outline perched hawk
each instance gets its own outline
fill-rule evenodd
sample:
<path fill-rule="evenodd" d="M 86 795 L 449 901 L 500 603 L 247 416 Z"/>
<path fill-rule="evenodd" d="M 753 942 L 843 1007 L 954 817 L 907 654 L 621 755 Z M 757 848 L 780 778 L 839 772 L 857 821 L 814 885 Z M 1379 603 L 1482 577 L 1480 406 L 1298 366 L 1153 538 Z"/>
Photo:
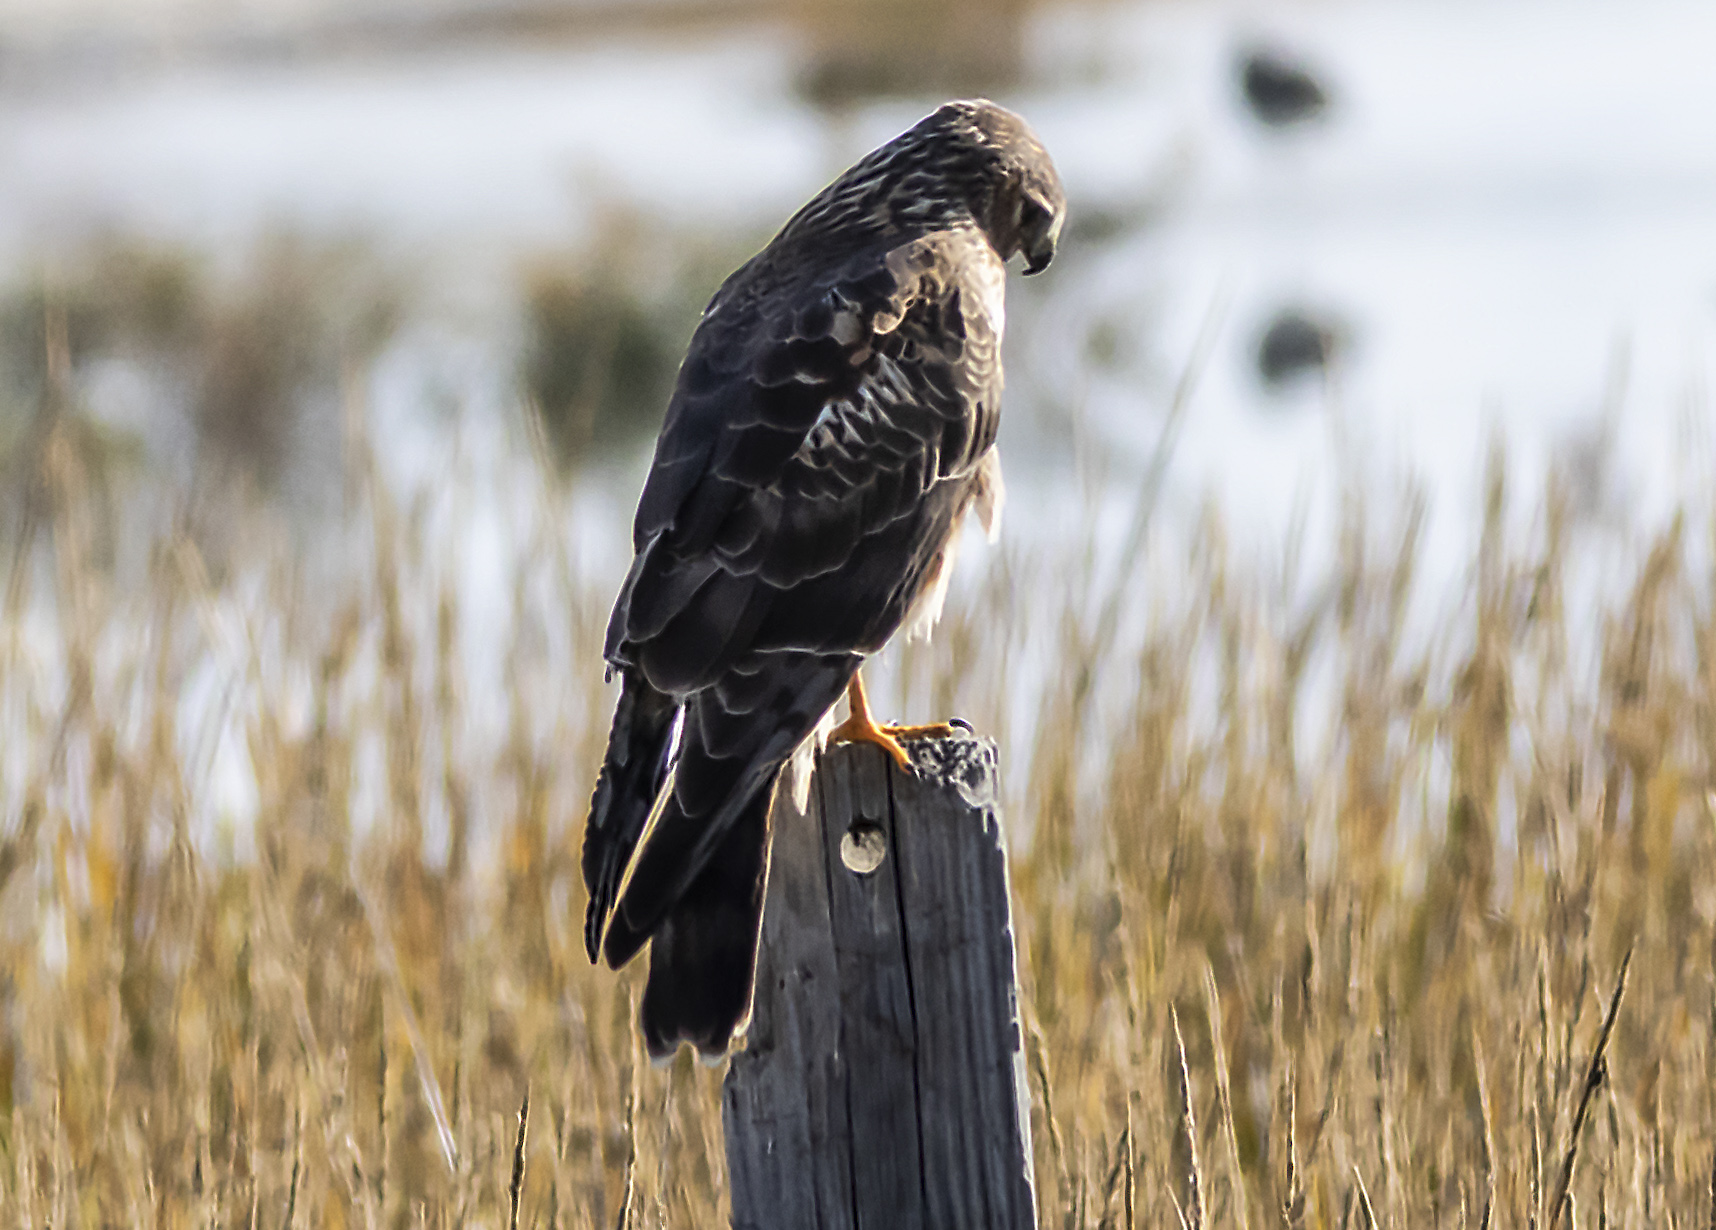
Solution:
<path fill-rule="evenodd" d="M 877 741 L 907 764 L 896 737 L 932 728 L 880 728 L 870 719 L 857 674 L 861 661 L 941 597 L 950 546 L 967 511 L 989 517 L 1000 494 L 997 454 L 1005 261 L 1022 252 L 1028 275 L 1050 263 L 1065 213 L 1063 189 L 1048 154 L 1019 116 L 986 101 L 951 102 L 860 161 L 801 209 L 761 252 L 729 277 L 707 306 L 681 368 L 634 521 L 635 558 L 609 621 L 604 655 L 623 683 L 582 849 L 588 954 L 618 969 L 653 940 L 641 1022 L 652 1057 L 669 1057 L 683 1039 L 711 1058 L 723 1054 L 749 1011 L 768 854 L 770 807 L 783 767 L 850 687 L 852 716 L 833 737 Z"/>

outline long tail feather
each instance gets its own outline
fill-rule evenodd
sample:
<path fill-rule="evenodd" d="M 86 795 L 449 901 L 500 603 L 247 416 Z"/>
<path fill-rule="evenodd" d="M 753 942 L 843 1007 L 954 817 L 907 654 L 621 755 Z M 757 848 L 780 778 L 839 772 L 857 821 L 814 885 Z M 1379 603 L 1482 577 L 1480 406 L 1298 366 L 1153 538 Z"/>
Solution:
<path fill-rule="evenodd" d="M 595 789 L 583 845 L 582 870 L 589 897 L 585 927 L 586 950 L 592 963 L 599 957 L 603 932 L 614 907 L 626 871 L 665 778 L 678 708 L 673 698 L 652 688 L 640 673 L 627 669 L 622 676 L 622 692 L 616 710 L 606 755 Z"/>
<path fill-rule="evenodd" d="M 721 1055 L 749 1012 L 767 860 L 769 813 L 784 764 L 843 691 L 860 661 L 858 655 L 799 652 L 774 654 L 748 671 L 736 669 L 685 699 L 679 738 L 662 742 L 663 773 L 653 778 L 657 793 L 646 805 L 630 760 L 617 769 L 622 725 L 640 726 L 640 709 L 623 699 L 604 776 L 614 797 L 627 782 L 633 787 L 621 824 L 617 804 L 603 816 L 601 788 L 586 849 L 586 875 L 592 876 L 593 841 L 609 859 L 593 887 L 585 940 L 609 967 L 619 969 L 650 944 L 650 973 L 641 1015 L 646 1040 L 653 1055 L 664 1057 L 681 1041 L 691 1041 L 707 1058 Z"/>
<path fill-rule="evenodd" d="M 706 1060 L 719 1060 L 749 1017 L 768 862 L 769 817 L 774 793 L 773 782 L 743 809 L 708 863 L 653 934 L 648 980 L 641 1007 L 641 1026 L 652 1059 L 670 1058 L 683 1040 L 692 1043 Z"/>
<path fill-rule="evenodd" d="M 770 795 L 782 767 L 845 689 L 860 660 L 856 654 L 781 653 L 749 677 L 735 673 L 687 699 L 684 735 L 674 759 L 672 789 L 638 846 L 608 920 L 602 954 L 611 968 L 619 968 L 645 944 L 715 855 L 741 811 Z"/>

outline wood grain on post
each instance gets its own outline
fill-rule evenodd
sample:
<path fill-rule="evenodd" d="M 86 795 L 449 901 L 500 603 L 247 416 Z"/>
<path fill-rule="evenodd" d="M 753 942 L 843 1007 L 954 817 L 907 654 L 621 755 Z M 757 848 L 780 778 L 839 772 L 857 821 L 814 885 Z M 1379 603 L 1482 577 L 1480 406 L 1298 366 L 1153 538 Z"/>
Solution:
<path fill-rule="evenodd" d="M 723 1101 L 734 1227 L 738 1230 L 957 1230 L 1031 1230 L 1036 1223 L 1005 847 L 998 814 L 994 743 L 965 736 L 908 743 L 917 772 L 903 774 L 874 746 L 840 745 L 820 757 L 807 817 L 783 799 L 777 808 L 754 1009 L 745 1049 L 731 1061 Z"/>

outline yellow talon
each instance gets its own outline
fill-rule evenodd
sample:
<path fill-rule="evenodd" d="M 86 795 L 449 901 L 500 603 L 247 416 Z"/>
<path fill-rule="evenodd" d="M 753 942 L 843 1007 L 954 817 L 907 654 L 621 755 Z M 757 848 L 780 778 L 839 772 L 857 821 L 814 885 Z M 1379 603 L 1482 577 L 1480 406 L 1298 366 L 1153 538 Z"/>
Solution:
<path fill-rule="evenodd" d="M 829 742 L 868 742 L 883 748 L 902 771 L 913 767 L 901 741 L 910 739 L 948 737 L 956 733 L 956 728 L 947 723 L 902 726 L 878 724 L 871 714 L 860 675 L 855 673 L 848 688 L 849 717 L 830 733 Z"/>
<path fill-rule="evenodd" d="M 871 714 L 860 675 L 855 672 L 848 689 L 849 717 L 830 733 L 829 742 L 868 742 L 883 748 L 901 770 L 911 769 L 910 760 L 904 748 L 895 736 L 895 730 L 877 724 Z"/>

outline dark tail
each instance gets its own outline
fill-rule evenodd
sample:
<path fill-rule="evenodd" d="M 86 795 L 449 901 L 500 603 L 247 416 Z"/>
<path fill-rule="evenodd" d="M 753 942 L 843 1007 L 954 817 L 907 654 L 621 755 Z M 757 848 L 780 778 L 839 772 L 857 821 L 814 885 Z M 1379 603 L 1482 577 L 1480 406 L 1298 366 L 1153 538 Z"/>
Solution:
<path fill-rule="evenodd" d="M 692 1043 L 707 1061 L 724 1057 L 734 1034 L 749 1016 L 768 861 L 769 818 L 775 791 L 771 781 L 742 810 L 704 868 L 653 933 L 648 980 L 641 1008 L 641 1023 L 648 1052 L 655 1061 L 670 1058 L 683 1040 Z"/>
<path fill-rule="evenodd" d="M 780 653 L 733 672 L 684 699 L 683 733 L 670 768 L 664 764 L 672 736 L 672 706 L 640 680 L 627 679 L 585 841 L 585 874 L 592 891 L 586 941 L 612 969 L 624 967 L 647 943 L 653 946 L 642 1014 L 645 1037 L 653 1056 L 668 1056 L 680 1040 L 689 1040 L 708 1056 L 720 1056 L 749 1010 L 767 862 L 769 812 L 782 766 L 847 684 L 860 659 L 855 654 Z"/>
<path fill-rule="evenodd" d="M 615 713 L 606 756 L 595 788 L 583 846 L 582 870 L 589 897 L 585 928 L 586 949 L 592 963 L 598 959 L 603 935 L 625 873 L 666 773 L 677 703 L 671 697 L 652 688 L 639 672 L 622 668 L 622 691 Z"/>

